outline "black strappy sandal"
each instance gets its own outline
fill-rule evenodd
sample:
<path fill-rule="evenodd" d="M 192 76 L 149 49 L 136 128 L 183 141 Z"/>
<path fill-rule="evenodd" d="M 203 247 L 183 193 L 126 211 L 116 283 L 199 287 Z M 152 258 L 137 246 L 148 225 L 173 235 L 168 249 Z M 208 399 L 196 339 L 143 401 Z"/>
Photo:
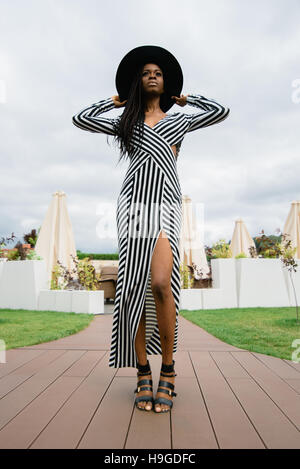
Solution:
<path fill-rule="evenodd" d="M 173 401 L 170 399 L 168 399 L 161 397 L 154 399 L 154 405 L 153 410 L 157 413 L 162 413 L 169 412 L 170 410 L 173 406 Z M 159 383 L 157 391 L 158 392 L 164 393 L 170 396 L 177 396 L 177 393 L 173 392 L 174 388 L 174 385 L 168 381 L 160 380 Z M 169 377 L 173 377 L 177 376 L 174 371 L 174 366 L 175 362 L 173 359 L 173 363 L 172 365 L 168 365 L 162 364 L 161 369 L 161 376 Z M 161 404 L 161 403 L 169 406 L 169 409 L 163 409 L 160 411 L 156 411 L 155 409 L 155 405 L 157 404 Z M 168 388 L 169 390 L 164 389 L 159 386 L 163 386 Z M 168 373 L 172 373 L 173 371 L 173 374 L 165 374 Z"/>
<path fill-rule="evenodd" d="M 139 392 L 144 390 L 148 390 L 153 392 L 152 385 L 152 379 L 143 379 L 138 381 L 137 387 L 134 391 L 134 393 Z M 151 411 L 153 409 L 154 401 L 153 397 L 148 395 L 144 395 L 142 396 L 136 397 L 135 401 L 135 405 L 138 409 L 143 411 L 150 412 L 150 410 L 146 410 L 145 408 L 147 404 L 146 404 L 144 408 L 142 408 L 138 406 L 138 402 L 142 401 L 147 402 L 152 402 L 152 407 Z M 141 365 L 138 363 L 137 367 L 138 369 L 137 376 L 143 376 L 151 374 L 151 371 L 149 362 L 147 359 L 147 364 L 145 365 Z"/>

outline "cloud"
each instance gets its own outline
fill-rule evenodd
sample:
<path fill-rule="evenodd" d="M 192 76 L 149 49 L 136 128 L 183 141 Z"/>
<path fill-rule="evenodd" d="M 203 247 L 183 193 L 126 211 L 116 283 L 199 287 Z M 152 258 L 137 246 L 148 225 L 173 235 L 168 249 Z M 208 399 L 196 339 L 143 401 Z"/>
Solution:
<path fill-rule="evenodd" d="M 100 239 L 97 235 L 97 207 L 102 203 L 115 203 L 127 168 L 127 162 L 116 165 L 119 157 L 117 149 L 107 144 L 106 136 L 83 131 L 72 125 L 71 116 L 86 106 L 115 94 L 115 73 L 120 60 L 131 49 L 142 44 L 157 44 L 170 50 L 178 59 L 184 71 L 184 93 L 200 93 L 230 107 L 231 113 L 225 122 L 187 134 L 178 158 L 178 169 L 183 194 L 188 194 L 195 203 L 203 203 L 205 244 L 211 244 L 220 238 L 230 239 L 236 217 L 243 217 L 251 234 L 255 237 L 263 225 L 266 232 L 273 232 L 277 226 L 283 226 L 292 200 L 299 198 L 299 140 L 298 136 L 300 104 L 292 101 L 293 81 L 299 77 L 300 6 L 298 0 L 272 0 L 245 2 L 234 0 L 188 0 L 183 4 L 177 0 L 142 2 L 135 0 L 105 2 L 76 0 L 15 1 L 1 5 L 1 21 L 0 81 L 5 84 L 5 102 L 0 101 L 0 123 L 3 137 L 0 143 L 1 175 L 0 214 L 0 234 L 5 237 L 13 231 L 21 238 L 26 229 L 37 228 L 42 222 L 53 194 L 57 189 L 65 190 L 77 248 L 83 251 L 116 252 L 117 239 Z M 112 110 L 106 116 L 120 115 L 120 110 Z M 195 112 L 194 108 L 185 107 L 183 112 Z M 170 112 L 183 110 L 175 105 Z"/>

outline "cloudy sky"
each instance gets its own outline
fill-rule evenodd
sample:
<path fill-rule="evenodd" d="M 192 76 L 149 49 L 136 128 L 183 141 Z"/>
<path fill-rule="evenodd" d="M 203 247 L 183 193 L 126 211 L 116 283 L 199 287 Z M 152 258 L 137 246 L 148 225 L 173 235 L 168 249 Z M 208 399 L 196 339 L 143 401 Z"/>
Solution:
<path fill-rule="evenodd" d="M 164 47 L 173 53 L 181 64 L 184 75 L 183 94 L 199 93 L 231 108 L 229 118 L 216 125 L 186 134 L 177 162 L 182 193 L 191 197 L 205 244 L 210 245 L 222 238 L 231 239 L 236 219 L 242 217 L 251 235 L 256 237 L 263 228 L 266 234 L 274 234 L 277 228 L 283 229 L 292 201 L 300 199 L 300 137 L 299 128 L 300 106 L 300 0 L 184 0 L 154 0 L 148 1 L 128 0 L 0 0 L 0 159 L 0 237 L 14 233 L 19 239 L 30 230 L 41 226 L 54 192 L 60 190 L 65 191 L 77 249 L 90 252 L 117 252 L 115 213 L 116 202 L 129 161 L 118 163 L 118 148 L 104 135 L 84 131 L 72 125 L 72 116 L 88 105 L 116 94 L 115 75 L 119 62 L 128 51 L 140 45 L 152 44 Z M 197 112 L 194 107 L 174 105 L 169 112 Z M 113 109 L 105 115 L 112 118 L 121 113 L 122 109 Z M 105 219 L 109 221 L 112 230 L 103 230 Z"/>

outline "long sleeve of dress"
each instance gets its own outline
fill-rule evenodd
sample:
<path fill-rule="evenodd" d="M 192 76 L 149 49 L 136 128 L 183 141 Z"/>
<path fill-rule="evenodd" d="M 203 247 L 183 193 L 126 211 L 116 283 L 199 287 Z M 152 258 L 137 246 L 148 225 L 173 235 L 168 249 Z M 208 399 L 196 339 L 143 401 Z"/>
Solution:
<path fill-rule="evenodd" d="M 73 124 L 82 129 L 92 132 L 102 133 L 110 135 L 115 135 L 114 126 L 113 124 L 117 121 L 118 117 L 116 118 L 107 118 L 100 116 L 103 113 L 115 108 L 114 102 L 111 97 L 99 101 L 83 109 L 72 117 Z"/>
<path fill-rule="evenodd" d="M 187 96 L 187 104 L 203 110 L 203 112 L 192 114 L 185 114 L 189 124 L 187 132 L 190 132 L 197 129 L 215 124 L 225 119 L 229 115 L 230 109 L 222 105 L 211 99 L 205 98 L 204 96 L 197 94 L 191 94 Z"/>

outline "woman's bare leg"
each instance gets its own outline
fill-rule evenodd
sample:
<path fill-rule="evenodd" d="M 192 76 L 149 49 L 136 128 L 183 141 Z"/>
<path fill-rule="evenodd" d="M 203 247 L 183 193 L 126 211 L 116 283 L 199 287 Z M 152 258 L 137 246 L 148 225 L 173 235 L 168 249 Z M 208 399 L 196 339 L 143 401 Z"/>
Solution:
<path fill-rule="evenodd" d="M 136 349 L 138 363 L 141 365 L 146 365 L 147 363 L 146 347 L 145 338 L 145 309 L 143 309 L 142 317 L 141 318 L 137 332 L 135 343 L 135 351 Z M 141 401 L 137 404 L 141 408 L 146 408 L 147 411 L 152 409 L 152 402 Z M 148 395 L 152 395 L 152 392 L 148 390 L 144 391 L 140 391 L 136 396 Z M 151 379 L 151 374 L 140 377 L 139 379 Z"/>
<path fill-rule="evenodd" d="M 165 232 L 162 230 L 156 244 L 152 258 L 151 269 L 151 286 L 156 305 L 157 317 L 161 342 L 162 354 L 162 362 L 168 365 L 173 364 L 173 353 L 174 339 L 176 320 L 176 308 L 171 286 L 171 277 L 173 262 L 173 255 L 170 243 Z M 166 404 L 158 404 L 155 406 L 157 411 L 169 408 Z M 163 379 L 174 384 L 174 377 L 163 377 Z M 157 393 L 157 397 L 166 397 L 165 393 Z"/>
<path fill-rule="evenodd" d="M 137 332 L 135 344 L 135 351 L 136 349 L 138 363 L 141 365 L 146 365 L 147 363 L 146 347 L 145 338 L 145 309 L 143 309 L 143 311 L 139 325 Z"/>

